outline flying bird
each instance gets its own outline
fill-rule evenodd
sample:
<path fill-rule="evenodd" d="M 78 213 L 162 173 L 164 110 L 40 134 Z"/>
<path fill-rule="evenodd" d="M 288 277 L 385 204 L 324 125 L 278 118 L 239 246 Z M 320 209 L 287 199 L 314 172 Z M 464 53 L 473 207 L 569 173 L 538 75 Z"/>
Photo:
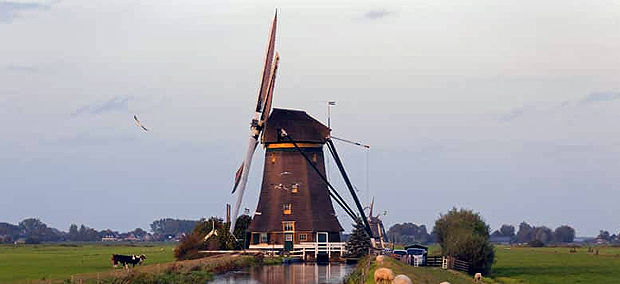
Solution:
<path fill-rule="evenodd" d="M 143 129 L 143 130 L 148 132 L 148 129 L 144 126 L 143 126 L 135 114 L 133 117 L 137 125 Z"/>

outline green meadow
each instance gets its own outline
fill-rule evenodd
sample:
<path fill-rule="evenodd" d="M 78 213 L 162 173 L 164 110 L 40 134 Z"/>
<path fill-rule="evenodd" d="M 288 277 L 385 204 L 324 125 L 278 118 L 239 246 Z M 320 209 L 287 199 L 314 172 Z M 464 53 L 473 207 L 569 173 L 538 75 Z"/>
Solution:
<path fill-rule="evenodd" d="M 0 245 L 0 283 L 27 283 L 36 280 L 44 280 L 51 279 L 56 281 L 68 279 L 73 275 L 77 274 L 110 271 L 112 267 L 111 254 L 145 254 L 147 258 L 143 265 L 161 263 L 174 261 L 173 252 L 174 244 L 129 245 L 125 244 L 44 244 L 42 245 Z"/>
<path fill-rule="evenodd" d="M 522 247 L 495 246 L 496 256 L 491 275 L 485 275 L 484 282 L 490 284 L 512 284 L 516 283 L 523 284 L 575 284 L 580 283 L 597 284 L 620 283 L 620 247 L 592 247 L 593 251 L 588 252 L 588 247 L 577 248 L 575 252 L 571 252 L 569 247 L 544 247 L 540 248 Z M 439 272 L 423 268 L 417 270 L 417 274 L 428 278 L 430 274 Z M 440 247 L 436 245 L 429 247 L 429 255 L 441 255 Z M 598 256 L 594 251 L 598 248 Z M 396 247 L 397 250 L 403 247 Z"/>
<path fill-rule="evenodd" d="M 588 252 L 588 247 L 578 248 L 576 252 L 571 253 L 568 247 L 548 247 L 540 248 L 518 247 L 496 246 L 496 261 L 493 267 L 492 279 L 497 283 L 509 284 L 514 283 L 545 284 L 562 284 L 585 283 L 591 284 L 602 283 L 620 283 L 620 247 L 600 247 L 598 255 Z M 492 283 L 494 281 L 486 281 Z"/>

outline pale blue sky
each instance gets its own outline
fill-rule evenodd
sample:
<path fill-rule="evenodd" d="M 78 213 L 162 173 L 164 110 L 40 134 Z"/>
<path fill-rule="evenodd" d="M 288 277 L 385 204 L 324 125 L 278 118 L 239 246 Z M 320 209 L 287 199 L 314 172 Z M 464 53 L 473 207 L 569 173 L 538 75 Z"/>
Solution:
<path fill-rule="evenodd" d="M 274 106 L 307 110 L 314 117 L 326 122 L 326 101 L 338 101 L 332 112 L 334 135 L 371 144 L 368 195 L 365 151 L 347 145 L 337 144 L 363 201 L 375 195 L 377 209 L 387 209 L 386 225 L 404 221 L 432 225 L 439 214 L 455 206 L 478 210 L 492 227 L 522 222 L 553 227 L 566 223 L 575 227 L 578 235 L 596 235 L 599 229 L 620 232 L 620 175 L 620 135 L 617 127 L 620 116 L 620 1 L 466 1 L 286 1 L 286 5 L 275 1 L 104 1 L 70 0 L 58 1 L 0 1 L 0 221 L 16 223 L 26 217 L 38 217 L 50 225 L 66 231 L 71 223 L 121 230 L 147 227 L 151 221 L 164 217 L 196 219 L 224 213 L 224 204 L 233 200 L 230 192 L 234 173 L 242 157 L 258 86 L 269 26 L 275 7 L 280 9 L 277 46 L 281 59 Z M 255 208 L 262 169 L 261 149 L 253 165 L 244 207 Z M 132 120 L 135 113 L 151 131 L 143 134 Z M 348 229 L 350 222 L 341 214 L 340 222 Z"/>

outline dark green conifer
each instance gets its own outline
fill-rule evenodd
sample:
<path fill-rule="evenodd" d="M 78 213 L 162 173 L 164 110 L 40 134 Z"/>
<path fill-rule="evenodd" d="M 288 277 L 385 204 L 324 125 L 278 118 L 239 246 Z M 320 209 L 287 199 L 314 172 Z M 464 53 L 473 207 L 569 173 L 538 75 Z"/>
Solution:
<path fill-rule="evenodd" d="M 347 256 L 357 258 L 362 257 L 368 254 L 370 248 L 372 247 L 370 239 L 365 229 L 365 227 L 360 218 L 358 218 L 354 227 L 354 229 L 347 242 L 345 246 L 347 252 Z"/>

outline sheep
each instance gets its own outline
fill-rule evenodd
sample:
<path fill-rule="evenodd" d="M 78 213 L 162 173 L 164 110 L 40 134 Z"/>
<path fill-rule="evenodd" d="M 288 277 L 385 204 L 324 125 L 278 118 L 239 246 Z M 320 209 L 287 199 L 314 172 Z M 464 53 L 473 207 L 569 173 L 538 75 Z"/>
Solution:
<path fill-rule="evenodd" d="M 384 260 L 384 256 L 382 255 L 380 255 L 376 257 L 376 261 L 378 265 L 383 265 Z"/>
<path fill-rule="evenodd" d="M 412 284 L 412 280 L 407 276 L 402 274 L 400 275 L 395 276 L 393 281 L 392 284 Z"/>
<path fill-rule="evenodd" d="M 445 281 L 443 282 L 439 283 L 441 284 L 451 284 L 449 282 Z"/>
<path fill-rule="evenodd" d="M 374 279 L 375 283 L 380 284 L 391 284 L 393 279 L 394 279 L 394 274 L 392 270 L 387 268 L 379 268 L 375 271 L 374 275 Z"/>
<path fill-rule="evenodd" d="M 476 282 L 481 281 L 482 277 L 482 274 L 480 273 L 476 273 L 474 276 L 475 283 Z"/>

